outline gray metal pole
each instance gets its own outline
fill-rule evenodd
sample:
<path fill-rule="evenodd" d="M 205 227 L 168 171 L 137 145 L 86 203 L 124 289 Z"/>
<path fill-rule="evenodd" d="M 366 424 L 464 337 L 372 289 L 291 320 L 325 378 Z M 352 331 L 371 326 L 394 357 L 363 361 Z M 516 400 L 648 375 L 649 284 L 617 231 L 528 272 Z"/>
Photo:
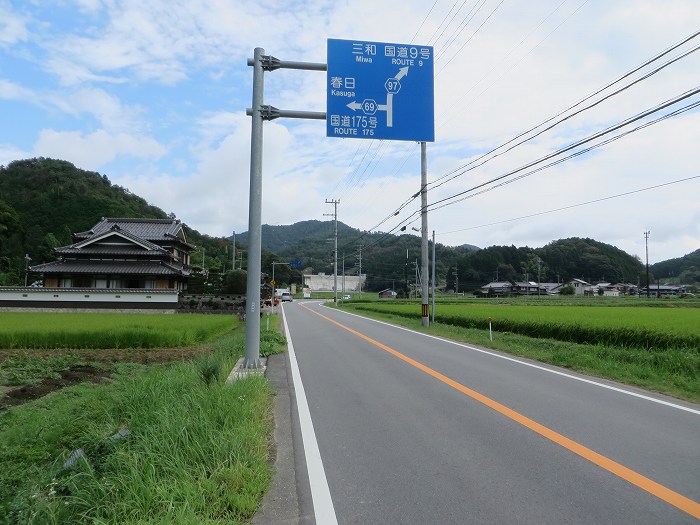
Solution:
<path fill-rule="evenodd" d="M 421 273 L 422 277 L 421 281 L 422 295 L 422 325 L 426 327 L 429 326 L 429 317 L 428 274 L 429 276 L 428 235 L 427 200 L 427 151 L 426 142 L 421 142 L 421 232 L 422 236 L 421 249 Z"/>
<path fill-rule="evenodd" d="M 337 287 L 338 261 L 338 248 L 337 244 L 338 240 L 337 217 L 337 207 L 341 200 L 336 200 L 334 199 L 330 200 L 326 199 L 325 203 L 334 205 L 334 212 L 333 214 L 335 227 L 334 240 L 334 304 L 337 304 L 338 300 Z"/>
<path fill-rule="evenodd" d="M 263 121 L 261 110 L 264 98 L 264 72 L 262 62 L 262 58 L 265 52 L 263 48 L 255 48 L 254 52 L 253 75 L 252 118 L 250 173 L 249 206 L 247 291 L 246 298 L 246 332 L 245 355 L 242 368 L 256 369 L 261 367 L 260 358 L 260 288 L 261 266 L 261 233 L 262 185 Z"/>
<path fill-rule="evenodd" d="M 334 201 L 334 221 L 335 225 L 334 246 L 334 304 L 337 305 L 338 300 L 337 285 L 338 263 L 338 241 L 337 218 L 337 205 L 339 201 Z"/>
<path fill-rule="evenodd" d="M 432 283 L 432 323 L 435 324 L 435 301 L 436 279 L 436 271 L 435 267 L 436 261 L 435 231 L 433 229 L 432 236 Z"/>

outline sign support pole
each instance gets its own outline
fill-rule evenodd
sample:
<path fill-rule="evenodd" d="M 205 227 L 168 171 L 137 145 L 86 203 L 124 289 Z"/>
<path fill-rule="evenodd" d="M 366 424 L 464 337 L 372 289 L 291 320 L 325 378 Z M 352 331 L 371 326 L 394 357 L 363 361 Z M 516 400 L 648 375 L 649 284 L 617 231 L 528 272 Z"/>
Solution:
<path fill-rule="evenodd" d="M 429 273 L 428 236 L 427 199 L 427 149 L 426 142 L 421 142 L 421 232 L 422 236 L 421 249 L 421 273 L 422 277 L 421 281 L 422 295 L 422 324 L 425 328 L 429 326 L 429 300 L 428 277 Z"/>
<path fill-rule="evenodd" d="M 260 358 L 260 316 L 261 302 L 260 297 L 262 218 L 262 185 L 263 121 L 278 118 L 326 119 L 326 113 L 289 110 L 281 110 L 269 105 L 264 105 L 264 72 L 282 68 L 321 71 L 327 71 L 327 64 L 287 61 L 283 61 L 271 56 L 265 55 L 265 49 L 257 47 L 254 51 L 254 59 L 248 59 L 247 64 L 253 67 L 253 83 L 252 108 L 246 109 L 246 114 L 252 117 L 249 203 L 247 291 L 246 292 L 246 331 L 245 354 L 241 368 L 246 369 L 259 369 L 263 367 Z"/>
<path fill-rule="evenodd" d="M 249 209 L 247 290 L 246 297 L 246 336 L 244 361 L 241 367 L 247 369 L 257 369 L 261 367 L 260 356 L 260 288 L 261 264 L 261 243 L 262 175 L 263 131 L 263 117 L 262 112 L 264 88 L 264 73 L 262 60 L 265 52 L 263 48 L 254 48 L 253 77 L 251 149 L 250 171 Z"/>

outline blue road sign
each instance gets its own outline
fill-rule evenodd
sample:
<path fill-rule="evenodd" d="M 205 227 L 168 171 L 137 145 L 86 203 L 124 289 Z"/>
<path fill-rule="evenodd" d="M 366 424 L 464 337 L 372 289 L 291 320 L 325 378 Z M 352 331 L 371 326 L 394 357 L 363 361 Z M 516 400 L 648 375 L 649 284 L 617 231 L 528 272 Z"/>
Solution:
<path fill-rule="evenodd" d="M 434 142 L 434 61 L 433 48 L 429 46 L 331 39 L 327 41 L 327 137 L 422 141 Z"/>

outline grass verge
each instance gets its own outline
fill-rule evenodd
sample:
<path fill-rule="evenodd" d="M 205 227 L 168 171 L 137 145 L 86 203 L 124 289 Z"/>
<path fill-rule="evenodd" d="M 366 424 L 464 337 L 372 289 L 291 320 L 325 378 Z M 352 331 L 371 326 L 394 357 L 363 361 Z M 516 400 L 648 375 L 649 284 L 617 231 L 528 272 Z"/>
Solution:
<path fill-rule="evenodd" d="M 227 385 L 222 381 L 244 351 L 244 330 L 241 326 L 210 343 L 211 351 L 192 361 L 167 365 L 120 364 L 108 385 L 79 384 L 28 404 L 0 411 L 0 524 L 99 524 L 118 523 L 239 524 L 250 522 L 273 476 L 267 457 L 272 433 L 271 394 L 265 378 L 251 377 Z M 270 343 L 270 353 L 283 349 L 284 340 Z"/>
<path fill-rule="evenodd" d="M 695 349 L 686 347 L 665 349 L 655 351 L 641 348 L 619 347 L 600 344 L 583 344 L 553 339 L 535 338 L 508 332 L 495 332 L 493 342 L 489 338 L 488 329 L 479 329 L 436 323 L 427 329 L 423 327 L 420 318 L 410 319 L 404 316 L 361 309 L 349 305 L 344 308 L 364 316 L 382 320 L 419 331 L 528 358 L 592 375 L 638 386 L 695 402 L 700 402 L 700 353 Z"/>

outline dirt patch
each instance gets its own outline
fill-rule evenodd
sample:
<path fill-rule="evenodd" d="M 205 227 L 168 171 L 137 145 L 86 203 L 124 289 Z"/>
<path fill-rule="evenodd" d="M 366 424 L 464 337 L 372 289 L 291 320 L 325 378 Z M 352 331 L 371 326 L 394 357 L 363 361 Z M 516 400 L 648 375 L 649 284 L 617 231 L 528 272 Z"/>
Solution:
<path fill-rule="evenodd" d="M 25 385 L 7 388 L 4 396 L 0 398 L 0 409 L 5 407 L 18 405 L 28 401 L 38 399 L 50 393 L 61 389 L 65 387 L 85 382 L 99 383 L 107 381 L 112 372 L 108 369 L 97 368 L 89 365 L 81 365 L 57 372 L 61 377 L 46 379 L 37 385 Z"/>
<path fill-rule="evenodd" d="M 208 348 L 194 347 L 177 348 L 139 349 L 34 349 L 0 350 L 0 362 L 14 356 L 24 355 L 41 357 L 48 356 L 59 356 L 70 355 L 85 361 L 103 363 L 107 364 L 121 362 L 148 364 L 153 363 L 166 363 L 191 359 L 199 354 L 209 352 Z"/>
<path fill-rule="evenodd" d="M 109 380 L 112 373 L 110 365 L 118 363 L 160 364 L 191 359 L 200 354 L 208 352 L 208 349 L 199 347 L 188 347 L 184 348 L 148 349 L 132 349 L 118 350 L 112 349 L 96 350 L 92 349 L 80 350 L 53 349 L 45 350 L 26 349 L 18 350 L 0 350 L 0 362 L 15 356 L 30 356 L 41 357 L 70 355 L 78 360 L 98 364 L 103 366 L 77 365 L 64 370 L 57 370 L 58 378 L 45 379 L 40 383 L 36 384 L 13 386 L 3 386 L 0 391 L 0 410 L 7 407 L 19 405 L 26 402 L 37 399 L 63 388 L 85 382 L 102 383 Z"/>

